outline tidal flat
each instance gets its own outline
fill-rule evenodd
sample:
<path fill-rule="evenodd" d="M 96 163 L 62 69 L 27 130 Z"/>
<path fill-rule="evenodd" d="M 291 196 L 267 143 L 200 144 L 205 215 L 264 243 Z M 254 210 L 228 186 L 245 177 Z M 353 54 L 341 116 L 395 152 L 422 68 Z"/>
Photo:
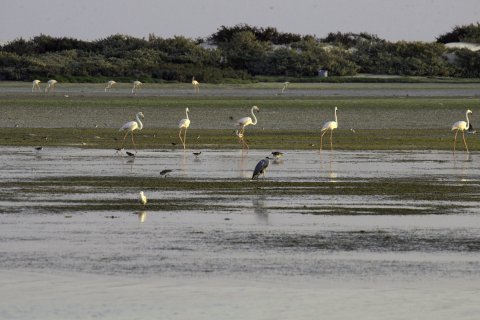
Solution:
<path fill-rule="evenodd" d="M 464 119 L 467 107 L 473 111 L 470 120 L 477 129 L 477 84 L 304 84 L 291 87 L 282 95 L 275 84 L 235 86 L 205 85 L 197 96 L 187 84 L 150 84 L 133 97 L 126 83 L 107 95 L 100 84 L 63 84 L 53 95 L 31 93 L 27 83 L 1 83 L 0 94 L 0 285 L 4 290 L 0 300 L 0 318 L 11 319 L 136 319 L 162 318 L 171 319 L 314 319 L 321 315 L 333 319 L 385 319 L 389 318 L 476 319 L 479 311 L 480 211 L 480 145 L 476 134 L 465 135 L 471 153 L 466 153 L 460 136 L 454 153 L 451 123 Z M 135 134 L 137 154 L 128 137 L 125 150 L 118 151 L 123 137 L 117 129 L 139 111 L 145 113 L 145 128 Z M 249 115 L 251 105 L 259 105 L 258 124 L 245 129 L 250 151 L 243 151 L 234 133 L 236 119 Z M 320 127 L 327 120 L 333 120 L 333 107 L 338 106 L 339 129 L 333 133 L 333 153 L 329 148 L 329 136 L 325 135 L 323 150 L 319 153 Z M 272 160 L 264 178 L 251 182 L 254 165 L 273 151 L 284 151 L 283 158 Z M 188 106 L 192 123 L 187 134 L 187 150 L 180 146 L 177 125 Z M 144 191 L 149 201 L 145 207 L 138 202 L 139 191 Z M 159 173 L 165 169 L 172 170 L 166 177 Z"/>

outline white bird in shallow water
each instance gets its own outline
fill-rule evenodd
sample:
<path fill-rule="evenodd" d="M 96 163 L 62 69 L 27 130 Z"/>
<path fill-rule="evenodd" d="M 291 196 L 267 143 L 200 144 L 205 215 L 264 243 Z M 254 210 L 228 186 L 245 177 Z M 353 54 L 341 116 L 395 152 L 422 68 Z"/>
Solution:
<path fill-rule="evenodd" d="M 246 126 L 252 125 L 256 125 L 257 123 L 257 119 L 254 112 L 260 112 L 260 110 L 257 106 L 253 106 L 251 109 L 251 113 L 253 118 L 253 121 L 252 118 L 247 116 L 242 118 L 237 121 L 237 125 L 238 129 L 236 130 L 236 134 L 239 138 L 240 139 L 240 143 L 242 143 L 242 148 L 244 148 L 248 149 L 248 144 L 245 142 L 244 137 L 244 131 Z"/>
<path fill-rule="evenodd" d="M 133 83 L 133 87 L 131 92 L 132 94 L 136 94 L 136 92 L 140 87 L 141 86 L 143 85 L 142 82 L 141 82 L 137 80 L 138 81 L 134 81 Z"/>
<path fill-rule="evenodd" d="M 455 152 L 456 142 L 458 131 L 461 131 L 462 133 L 463 140 L 466 148 L 467 153 L 469 152 L 467 144 L 465 138 L 465 134 L 464 136 L 465 131 L 469 131 L 474 132 L 473 128 L 470 123 L 468 115 L 473 113 L 469 108 L 466 112 L 466 120 L 468 121 L 459 121 L 455 122 L 452 126 L 452 131 L 455 131 L 455 136 L 454 141 L 453 152 Z"/>
<path fill-rule="evenodd" d="M 40 84 L 41 81 L 39 80 L 33 80 L 32 85 L 32 92 L 34 92 L 36 90 L 41 91 Z"/>
<path fill-rule="evenodd" d="M 180 129 L 179 133 L 179 137 L 183 145 L 184 150 L 186 147 L 186 136 L 187 130 L 191 122 L 188 115 L 189 111 L 189 110 L 188 106 L 185 111 L 186 115 L 186 118 L 181 120 L 180 121 L 178 126 Z M 184 131 L 184 136 L 182 140 L 181 134 L 183 129 Z"/>
<path fill-rule="evenodd" d="M 55 91 L 56 84 L 59 82 L 56 80 L 52 79 L 47 82 L 47 87 L 45 88 L 45 92 Z"/>
<path fill-rule="evenodd" d="M 144 207 L 147 203 L 147 198 L 142 190 L 141 192 L 140 190 L 139 198 L 140 202 Z"/>
<path fill-rule="evenodd" d="M 106 93 L 108 88 L 109 89 L 114 88 L 112 87 L 116 85 L 116 81 L 112 80 L 111 80 L 107 82 L 107 86 L 105 87 L 105 91 Z"/>
<path fill-rule="evenodd" d="M 199 88 L 200 84 L 197 80 L 196 81 L 194 77 L 192 77 L 192 83 L 194 90 L 195 93 L 199 93 Z"/>
<path fill-rule="evenodd" d="M 267 157 L 258 162 L 254 170 L 254 172 L 252 176 L 252 180 L 257 179 L 257 181 L 261 173 L 265 178 L 265 173 L 270 163 L 270 157 Z"/>
<path fill-rule="evenodd" d="M 140 117 L 144 119 L 144 116 L 142 112 L 138 112 L 136 115 L 136 121 L 131 121 L 124 124 L 119 130 L 120 131 L 126 131 L 125 136 L 124 136 L 121 148 L 123 149 L 126 137 L 127 137 L 128 133 L 131 133 L 132 143 L 135 149 L 137 152 L 136 147 L 134 141 L 133 135 L 133 131 L 138 130 L 142 130 L 143 128 L 143 124 L 140 120 Z"/>
<path fill-rule="evenodd" d="M 335 119 L 334 121 L 327 121 L 323 126 L 321 130 L 321 136 L 320 147 L 320 151 L 322 150 L 323 138 L 326 132 L 330 130 L 330 139 L 331 151 L 333 151 L 333 141 L 332 137 L 333 133 L 333 130 L 338 128 L 338 124 L 337 113 L 338 108 L 336 106 L 335 109 L 335 113 L 334 111 Z"/>

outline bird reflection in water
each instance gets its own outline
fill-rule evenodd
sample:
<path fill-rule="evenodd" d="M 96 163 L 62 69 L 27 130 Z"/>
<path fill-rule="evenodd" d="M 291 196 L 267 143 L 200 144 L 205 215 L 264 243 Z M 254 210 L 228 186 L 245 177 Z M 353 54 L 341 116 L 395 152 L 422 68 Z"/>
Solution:
<path fill-rule="evenodd" d="M 265 204 L 265 196 L 260 196 L 252 199 L 252 204 L 257 221 L 266 224 L 268 224 L 268 215 L 267 208 Z"/>
<path fill-rule="evenodd" d="M 146 215 L 147 217 L 146 211 L 141 211 L 139 212 L 138 213 L 138 218 L 141 223 L 143 223 L 146 219 Z"/>

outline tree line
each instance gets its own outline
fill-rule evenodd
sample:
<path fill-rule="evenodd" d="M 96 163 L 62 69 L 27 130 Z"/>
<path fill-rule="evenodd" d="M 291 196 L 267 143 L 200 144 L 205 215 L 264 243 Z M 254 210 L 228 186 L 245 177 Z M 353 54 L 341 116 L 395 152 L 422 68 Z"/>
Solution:
<path fill-rule="evenodd" d="M 444 44 L 450 42 L 468 42 L 480 44 L 480 23 L 463 26 L 455 26 L 451 32 L 438 36 L 436 42 L 390 42 L 368 33 L 330 33 L 324 38 L 280 32 L 274 27 L 260 28 L 242 24 L 231 27 L 222 26 L 212 35 L 203 39 L 191 39 L 181 36 L 165 39 L 152 34 L 146 39 L 117 34 L 94 41 L 85 41 L 66 37 L 58 38 L 42 34 L 31 39 L 19 38 L 0 46 L 0 80 L 25 80 L 55 78 L 61 81 L 95 82 L 107 79 L 126 80 L 136 79 L 148 82 L 175 81 L 188 82 L 193 76 L 201 82 L 250 81 L 260 76 L 282 78 L 316 78 L 320 69 L 327 70 L 332 76 L 350 76 L 360 73 L 409 76 L 446 77 L 480 77 L 480 51 L 447 48 Z"/>

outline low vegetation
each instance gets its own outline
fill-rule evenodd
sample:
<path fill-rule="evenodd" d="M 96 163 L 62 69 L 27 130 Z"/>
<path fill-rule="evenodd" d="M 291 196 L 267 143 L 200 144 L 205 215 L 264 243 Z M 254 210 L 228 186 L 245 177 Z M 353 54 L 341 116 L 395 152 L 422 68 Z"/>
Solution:
<path fill-rule="evenodd" d="M 246 25 L 237 25 L 233 27 L 220 27 L 217 32 L 204 39 L 191 39 L 179 36 L 165 40 L 152 34 L 146 40 L 118 34 L 94 41 L 86 41 L 69 38 L 57 38 L 42 34 L 31 39 L 16 39 L 0 47 L 0 80 L 26 80 L 54 78 L 62 82 L 103 82 L 112 78 L 118 82 L 138 80 L 145 82 L 190 82 L 193 76 L 201 82 L 213 83 L 255 81 L 259 77 L 274 77 L 278 79 L 316 79 L 320 69 L 328 70 L 330 76 L 350 76 L 362 73 L 403 76 L 446 77 L 464 77 L 471 78 L 480 76 L 480 51 L 475 52 L 464 49 L 447 49 L 443 43 L 451 41 L 468 41 L 479 42 L 480 27 L 478 23 L 454 28 L 452 32 L 439 36 L 437 42 L 390 42 L 367 33 L 330 33 L 326 38 L 320 39 L 313 36 L 278 32 L 275 28 L 259 28 Z M 341 81 L 353 81 L 350 77 Z M 455 59 L 446 59 L 453 54 Z"/>

